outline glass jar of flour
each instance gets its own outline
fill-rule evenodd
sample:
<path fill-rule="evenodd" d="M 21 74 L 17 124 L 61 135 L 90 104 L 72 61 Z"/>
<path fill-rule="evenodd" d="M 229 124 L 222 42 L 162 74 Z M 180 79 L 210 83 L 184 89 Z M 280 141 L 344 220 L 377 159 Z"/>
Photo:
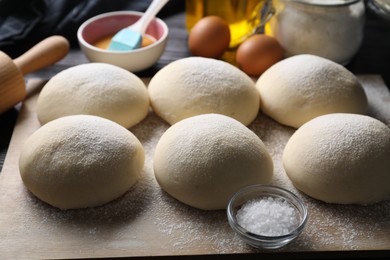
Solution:
<path fill-rule="evenodd" d="M 365 9 L 364 0 L 275 0 L 273 2 L 276 13 L 271 19 L 266 28 L 266 34 L 276 37 L 286 52 L 286 56 L 290 56 L 298 54 L 312 54 L 324 57 L 344 65 L 348 63 L 356 53 L 360 47 L 363 39 L 363 33 L 365 17 Z"/>

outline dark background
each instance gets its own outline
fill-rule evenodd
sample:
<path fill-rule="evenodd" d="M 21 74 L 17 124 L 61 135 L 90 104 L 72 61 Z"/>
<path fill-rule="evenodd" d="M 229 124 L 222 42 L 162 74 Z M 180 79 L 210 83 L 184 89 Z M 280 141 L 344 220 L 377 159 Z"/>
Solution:
<path fill-rule="evenodd" d="M 152 0 L 57 0 L 33 0 L 29 1 L 21 0 L 0 0 L 0 50 L 8 54 L 10 57 L 15 58 L 26 51 L 38 42 L 48 36 L 56 34 L 65 36 L 70 42 L 73 48 L 78 48 L 76 33 L 79 26 L 87 19 L 101 13 L 105 12 L 121 10 L 127 10 L 144 11 Z M 370 8 L 366 8 L 366 14 L 365 37 L 360 50 L 354 58 L 346 67 L 356 74 L 381 74 L 388 86 L 390 86 L 390 20 L 386 21 L 377 16 Z M 159 12 L 158 16 L 163 19 L 181 12 L 185 9 L 185 0 L 172 0 Z"/>

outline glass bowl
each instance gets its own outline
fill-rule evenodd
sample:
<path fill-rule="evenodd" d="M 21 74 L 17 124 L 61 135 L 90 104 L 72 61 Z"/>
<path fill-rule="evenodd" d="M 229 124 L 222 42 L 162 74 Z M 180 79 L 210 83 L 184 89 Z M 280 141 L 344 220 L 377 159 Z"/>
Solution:
<path fill-rule="evenodd" d="M 228 204 L 227 211 L 228 221 L 231 227 L 245 242 L 254 247 L 262 249 L 275 249 L 286 245 L 295 239 L 302 231 L 306 224 L 308 216 L 307 208 L 302 200 L 290 191 L 279 187 L 267 185 L 252 185 L 239 190 L 230 200 Z"/>

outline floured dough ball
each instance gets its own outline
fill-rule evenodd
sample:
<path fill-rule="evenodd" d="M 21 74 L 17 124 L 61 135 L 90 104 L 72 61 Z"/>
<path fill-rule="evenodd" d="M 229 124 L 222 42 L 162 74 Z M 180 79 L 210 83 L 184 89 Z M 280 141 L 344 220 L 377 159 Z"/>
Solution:
<path fill-rule="evenodd" d="M 365 114 L 367 110 L 367 99 L 364 91 L 361 85 L 355 76 L 344 67 L 332 61 L 317 56 L 305 54 L 306 55 L 297 55 L 278 62 L 262 74 L 256 83 L 256 86 L 260 94 L 261 104 L 261 109 L 264 113 L 280 123 L 292 127 L 297 128 L 306 122 L 318 116 L 331 113 L 350 113 Z"/>
<path fill-rule="evenodd" d="M 75 115 L 60 118 L 52 121 L 38 129 L 26 142 L 22 150 L 19 161 L 20 174 L 25 185 L 36 197 L 53 206 L 62 209 L 70 209 L 92 207 L 102 205 L 123 195 L 137 180 L 144 165 L 144 150 L 138 139 L 129 131 L 116 123 L 100 117 L 87 115 Z"/>
<path fill-rule="evenodd" d="M 238 121 L 227 116 L 216 114 L 206 114 L 185 119 L 173 125 L 163 134 L 156 147 L 154 158 L 154 173 L 157 180 L 162 189 L 181 202 L 196 208 L 207 210 L 225 209 L 231 196 L 239 189 L 245 186 L 255 184 L 269 184 L 273 174 L 273 163 L 271 157 L 259 137 Z"/>
<path fill-rule="evenodd" d="M 383 123 L 373 118 L 363 115 L 338 113 L 318 117 L 306 123 L 296 131 L 286 145 L 283 156 L 283 164 L 287 174 L 297 188 L 313 198 L 331 203 L 348 204 L 371 204 L 385 199 L 390 196 L 390 129 Z"/>
<path fill-rule="evenodd" d="M 62 71 L 49 80 L 40 93 L 37 103 L 37 113 L 39 121 L 43 124 L 63 116 L 71 115 L 84 114 L 100 116 L 111 120 L 127 128 L 136 124 L 146 117 L 149 109 L 149 99 L 147 89 L 145 85 L 140 78 L 128 71 L 110 64 L 98 63 L 89 63 L 72 67 Z"/>
<path fill-rule="evenodd" d="M 198 57 L 189 57 L 172 62 L 159 71 L 152 79 L 148 87 L 152 107 L 156 114 L 169 123 L 173 124 L 185 118 L 197 115 L 211 113 L 222 114 L 233 118 L 246 125 L 252 122 L 258 114 L 260 104 L 259 95 L 255 87 L 253 80 L 243 72 L 229 63 L 220 60 Z"/>

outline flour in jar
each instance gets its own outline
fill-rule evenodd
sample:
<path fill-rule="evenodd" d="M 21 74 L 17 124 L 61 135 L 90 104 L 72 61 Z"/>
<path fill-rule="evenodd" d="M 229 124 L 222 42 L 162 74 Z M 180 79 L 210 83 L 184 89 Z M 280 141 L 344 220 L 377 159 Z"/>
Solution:
<path fill-rule="evenodd" d="M 325 2 L 317 0 L 304 0 L 296 1 L 276 0 L 274 4 L 276 11 L 276 15 L 271 19 L 268 27 L 265 33 L 276 37 L 286 52 L 286 56 L 290 56 L 298 54 L 314 54 L 332 60 L 341 64 L 347 64 L 356 53 L 360 47 L 363 39 L 363 29 L 365 17 L 365 9 L 363 1 L 349 0 L 334 0 Z"/>

